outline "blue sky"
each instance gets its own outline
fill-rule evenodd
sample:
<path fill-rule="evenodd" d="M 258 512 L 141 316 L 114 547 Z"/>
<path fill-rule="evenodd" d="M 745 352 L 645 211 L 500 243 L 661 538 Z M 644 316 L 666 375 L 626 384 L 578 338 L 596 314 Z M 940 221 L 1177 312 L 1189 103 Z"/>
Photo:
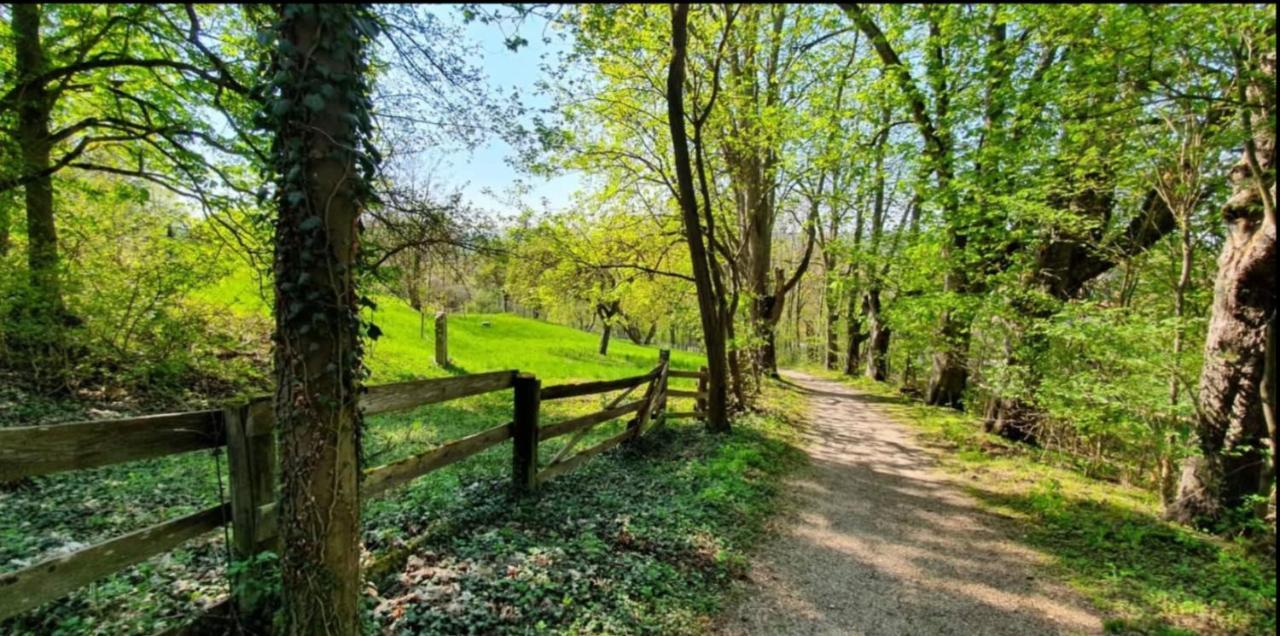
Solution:
<path fill-rule="evenodd" d="M 522 173 L 508 164 L 507 159 L 515 154 L 509 145 L 496 138 L 472 151 L 463 150 L 439 153 L 435 177 L 448 185 L 460 187 L 472 204 L 504 216 L 514 212 L 506 195 L 519 179 L 531 189 L 521 197 L 525 204 L 540 210 L 544 208 L 559 209 L 566 207 L 579 182 L 577 176 L 571 175 L 548 179 Z M 474 61 L 485 71 L 491 86 L 507 95 L 513 86 L 519 89 L 527 105 L 544 106 L 548 101 L 534 95 L 534 85 L 544 74 L 539 65 L 542 56 L 556 53 L 564 47 L 554 35 L 549 45 L 542 42 L 543 20 L 531 18 L 519 31 L 530 43 L 515 53 L 505 46 L 505 38 L 512 33 L 510 28 L 473 22 L 465 27 L 467 37 L 481 48 L 483 59 Z M 462 23 L 454 7 L 447 7 L 436 14 L 453 23 Z"/>

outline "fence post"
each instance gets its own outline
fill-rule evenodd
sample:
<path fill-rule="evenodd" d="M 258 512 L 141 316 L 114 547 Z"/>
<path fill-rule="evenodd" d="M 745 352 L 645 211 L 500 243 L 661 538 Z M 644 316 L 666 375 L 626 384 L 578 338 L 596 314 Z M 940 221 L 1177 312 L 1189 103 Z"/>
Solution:
<path fill-rule="evenodd" d="M 526 493 L 533 490 L 537 471 L 538 424 L 540 403 L 540 380 L 529 374 L 518 374 L 514 381 L 513 460 L 513 487 L 516 493 Z"/>
<path fill-rule="evenodd" d="M 705 396 L 708 392 L 708 367 L 702 366 L 699 370 L 697 392 L 701 395 L 695 399 L 695 410 L 705 421 L 707 414 L 707 400 Z"/>
<path fill-rule="evenodd" d="M 660 418 L 659 425 L 666 419 L 669 379 L 670 349 L 661 349 L 659 352 L 659 359 L 661 368 L 658 391 L 659 399 L 658 404 L 657 413 Z"/>
<path fill-rule="evenodd" d="M 449 366 L 447 337 L 447 315 L 445 311 L 441 310 L 435 315 L 434 330 L 435 339 L 434 346 L 435 363 L 442 368 L 446 368 Z"/>
<path fill-rule="evenodd" d="M 236 560 L 244 560 L 273 547 L 274 539 L 262 526 L 263 520 L 259 510 L 264 505 L 275 502 L 276 454 L 274 429 L 269 424 L 273 416 L 271 398 L 257 400 L 223 410 L 226 428 L 233 553 Z M 237 609 L 244 615 L 253 609 L 241 606 L 237 600 Z"/>

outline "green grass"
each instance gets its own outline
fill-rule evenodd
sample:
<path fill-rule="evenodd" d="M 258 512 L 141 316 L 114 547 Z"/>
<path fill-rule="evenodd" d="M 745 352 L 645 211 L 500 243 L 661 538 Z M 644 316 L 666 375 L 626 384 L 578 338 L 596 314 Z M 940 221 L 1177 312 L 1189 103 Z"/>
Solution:
<path fill-rule="evenodd" d="M 799 461 L 792 424 L 778 412 L 742 417 L 730 437 L 708 435 L 691 419 L 672 424 L 650 440 L 600 456 L 548 485 L 540 496 L 522 500 L 509 498 L 510 444 L 503 444 L 365 502 L 363 539 L 373 561 L 384 609 L 369 614 L 370 623 L 407 632 L 464 631 L 461 624 L 483 626 L 483 633 L 572 632 L 689 633 L 701 632 L 724 599 L 727 580 L 742 571 L 747 553 L 775 505 L 779 476 Z M 226 496 L 226 458 L 201 452 L 37 478 L 0 496 L 0 573 L 212 505 Z M 505 369 L 535 373 L 545 384 L 638 375 L 657 364 L 658 349 L 615 340 L 607 356 L 597 355 L 598 335 L 508 315 L 455 315 L 449 319 L 451 370 L 434 366 L 431 330 L 419 337 L 419 316 L 402 302 L 383 297 L 372 317 L 385 334 L 368 351 L 373 383 Z M 106 579 L 0 626 L 4 634 L 146 634 L 184 622 L 227 593 L 225 545 L 219 532 Z M 510 390 L 367 418 L 364 454 L 368 466 L 385 464 L 511 419 Z M 237 275 L 208 289 L 203 299 L 260 320 L 268 310 L 247 276 Z M 435 583 L 416 574 L 424 565 L 457 570 L 460 593 L 446 603 L 398 604 L 391 600 Z M 543 403 L 543 420 L 547 423 L 598 409 L 613 394 Z M 621 430 L 623 421 L 601 425 L 578 448 Z M 700 357 L 673 351 L 673 368 L 697 369 Z M 564 437 L 539 448 L 543 463 L 560 448 Z M 671 410 L 692 411 L 687 399 L 672 399 Z M 673 379 L 671 385 L 692 388 L 693 380 Z M 407 579 L 395 576 L 408 558 Z"/>
<path fill-rule="evenodd" d="M 418 313 L 402 300 L 379 294 L 374 299 L 378 307 L 365 315 L 381 329 L 382 335 L 367 348 L 366 362 L 371 372 L 370 383 L 378 384 L 412 379 L 509 369 L 536 374 L 544 383 L 625 377 L 652 369 L 657 363 L 657 347 L 638 346 L 623 338 L 612 338 L 607 356 L 598 356 L 599 335 L 507 314 L 457 314 L 448 317 L 449 356 L 456 366 L 448 371 L 434 365 L 433 313 L 428 312 L 423 326 Z M 262 296 L 252 272 L 244 266 L 197 295 L 199 299 L 245 316 L 259 318 L 270 315 L 270 305 Z M 699 355 L 673 350 L 670 363 L 674 369 L 696 370 L 705 360 Z"/>
<path fill-rule="evenodd" d="M 976 418 L 949 410 L 923 406 L 906 400 L 887 385 L 815 371 L 886 399 L 878 405 L 897 420 L 908 425 L 936 449 L 943 467 L 961 477 L 958 481 L 986 508 L 1008 522 L 1010 533 L 1051 556 L 1057 573 L 1086 595 L 1102 611 L 1108 632 L 1138 634 L 1274 634 L 1276 625 L 1276 589 L 1275 563 L 1251 552 L 1248 546 L 1163 521 L 1157 495 L 1139 488 L 1086 477 L 1061 458 L 985 434 Z"/>

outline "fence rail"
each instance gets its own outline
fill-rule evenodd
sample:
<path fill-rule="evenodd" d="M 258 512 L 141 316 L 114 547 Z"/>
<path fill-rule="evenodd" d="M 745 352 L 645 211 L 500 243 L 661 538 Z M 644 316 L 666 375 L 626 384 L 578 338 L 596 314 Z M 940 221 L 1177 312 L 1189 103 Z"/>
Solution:
<path fill-rule="evenodd" d="M 278 544 L 275 413 L 270 398 L 260 397 L 228 408 L 58 425 L 0 429 L 0 483 L 33 476 L 91 468 L 226 446 L 228 454 L 230 501 L 92 545 L 0 576 L 0 621 L 56 599 L 101 578 L 171 550 L 189 540 L 230 523 L 234 550 L 241 559 Z M 514 421 L 489 428 L 401 460 L 366 470 L 361 485 L 363 496 L 378 495 L 512 439 L 513 488 L 526 492 L 583 464 L 592 457 L 656 428 L 668 417 L 701 417 L 705 410 L 706 372 L 668 370 L 669 353 L 661 351 L 658 366 L 646 374 L 626 378 L 542 387 L 536 377 L 510 370 L 372 386 L 360 398 L 364 414 L 384 413 L 514 388 Z M 601 411 L 542 426 L 538 425 L 541 401 L 608 393 L 625 388 Z M 596 426 L 635 413 L 622 431 L 570 457 L 565 456 Z M 540 470 L 537 457 L 540 442 L 573 434 L 550 462 Z M 667 397 L 697 397 L 694 412 L 667 413 Z M 670 377 L 698 379 L 699 391 L 671 390 L 667 385 Z M 646 386 L 644 397 L 622 405 L 621 401 L 641 386 Z"/>

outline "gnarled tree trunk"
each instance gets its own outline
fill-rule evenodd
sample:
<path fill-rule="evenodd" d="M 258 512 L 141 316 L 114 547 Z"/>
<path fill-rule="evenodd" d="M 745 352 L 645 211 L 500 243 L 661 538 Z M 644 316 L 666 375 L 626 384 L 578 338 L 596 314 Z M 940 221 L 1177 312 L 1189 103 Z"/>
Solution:
<path fill-rule="evenodd" d="M 1264 397 L 1271 393 L 1263 388 L 1268 348 L 1268 329 L 1277 312 L 1277 269 L 1276 260 L 1274 99 L 1275 95 L 1275 51 L 1270 51 L 1258 61 L 1263 79 L 1248 88 L 1248 100 L 1263 107 L 1241 109 L 1245 131 L 1249 131 L 1244 156 L 1231 172 L 1233 194 L 1221 211 L 1228 231 L 1220 258 L 1199 386 L 1196 436 L 1201 456 L 1190 458 L 1184 465 L 1177 498 L 1167 515 L 1183 523 L 1210 522 L 1220 519 L 1226 511 L 1242 505 L 1250 495 L 1268 495 L 1274 475 L 1266 449 L 1270 442 L 1268 419 L 1274 419 L 1273 403 L 1264 407 Z M 1241 83 L 1249 74 L 1240 72 Z"/>

